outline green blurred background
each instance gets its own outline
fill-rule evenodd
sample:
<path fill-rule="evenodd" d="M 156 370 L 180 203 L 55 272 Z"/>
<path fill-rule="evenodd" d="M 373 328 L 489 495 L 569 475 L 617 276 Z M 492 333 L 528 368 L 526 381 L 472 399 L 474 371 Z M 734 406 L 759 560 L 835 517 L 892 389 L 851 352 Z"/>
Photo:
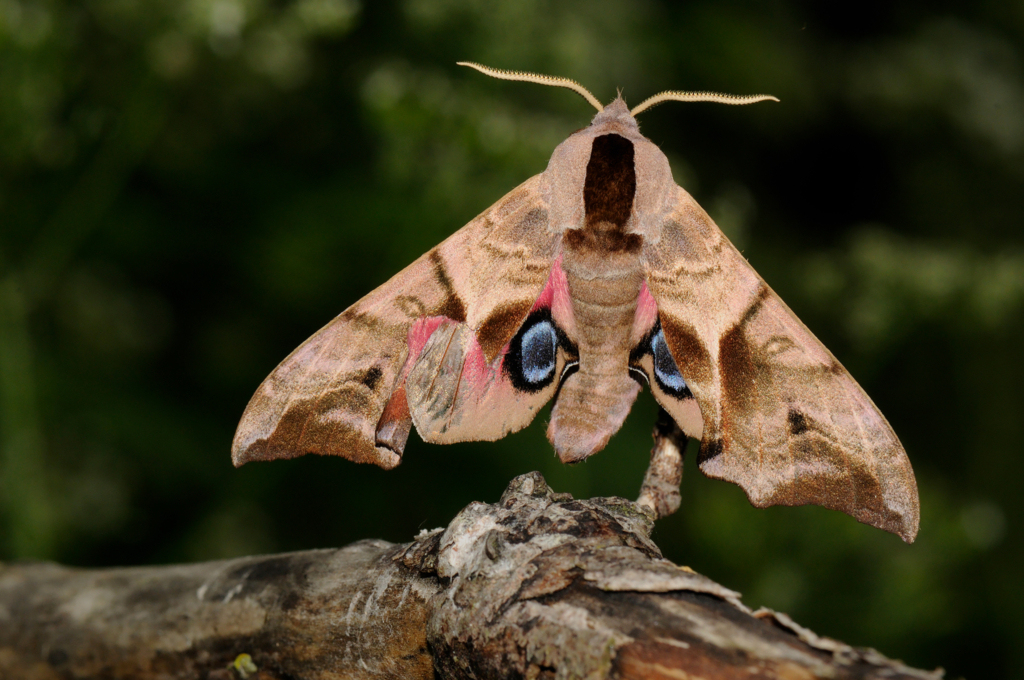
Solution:
<path fill-rule="evenodd" d="M 813 507 L 754 510 L 733 485 L 705 479 L 688 460 L 681 512 L 658 523 L 655 538 L 667 555 L 743 592 L 748 605 L 782 609 L 818 632 L 960 676 L 1024 679 L 1021 568 L 1024 272 L 1024 2 L 871 3 L 579 0 L 497 3 L 478 0 L 0 0 L 0 557 L 50 559 L 87 566 L 163 563 L 346 544 L 368 536 L 406 542 L 421 528 L 443 525 L 470 500 L 495 501 L 512 476 L 539 468 L 559 492 L 636 497 L 646 464 L 655 409 L 648 392 L 606 450 L 572 469 L 558 463 L 543 435 L 546 413 L 527 430 L 494 444 L 427 446 L 413 436 L 402 465 L 392 471 L 316 457 L 231 468 L 229 450 L 233 429 L 251 393 L 276 364 L 321 325 L 544 166 L 554 147 L 595 113 L 570 91 L 493 80 L 453 64 L 461 59 L 576 78 L 607 102 L 620 87 L 631 104 L 665 88 L 775 94 L 783 103 L 742 107 L 666 104 L 641 116 L 642 130 L 668 154 L 677 180 L 701 202 L 767 280 L 864 385 L 901 436 L 917 473 L 922 503 L 920 536 L 912 546 L 840 514 Z"/>

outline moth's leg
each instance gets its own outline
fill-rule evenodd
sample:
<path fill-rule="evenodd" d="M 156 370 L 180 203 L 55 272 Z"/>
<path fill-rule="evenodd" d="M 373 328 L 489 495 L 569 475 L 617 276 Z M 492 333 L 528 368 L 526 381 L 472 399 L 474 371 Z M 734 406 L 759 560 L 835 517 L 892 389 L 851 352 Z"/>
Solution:
<path fill-rule="evenodd" d="M 654 444 L 648 469 L 646 473 L 637 503 L 652 509 L 657 519 L 671 514 L 678 510 L 681 500 L 679 487 L 681 482 L 683 467 L 683 459 L 687 438 L 669 414 L 661 408 L 653 432 Z"/>

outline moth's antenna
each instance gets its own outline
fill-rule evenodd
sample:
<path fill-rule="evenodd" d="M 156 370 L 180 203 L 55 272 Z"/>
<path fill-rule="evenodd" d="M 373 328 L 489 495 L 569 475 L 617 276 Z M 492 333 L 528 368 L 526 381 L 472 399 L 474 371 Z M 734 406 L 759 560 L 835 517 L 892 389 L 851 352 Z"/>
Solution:
<path fill-rule="evenodd" d="M 768 100 L 778 102 L 776 97 L 769 95 L 758 95 L 740 96 L 723 94 L 711 92 L 698 92 L 666 91 L 650 97 L 632 109 L 630 113 L 634 117 L 646 110 L 665 101 L 698 102 L 711 102 L 732 105 L 745 105 Z"/>
<path fill-rule="evenodd" d="M 582 96 L 600 112 L 603 111 L 603 105 L 585 88 L 577 82 L 570 79 L 526 72 L 512 71 L 496 69 L 472 62 L 457 62 L 458 65 L 467 66 L 487 75 L 500 79 L 529 82 L 549 86 L 563 87 L 573 90 Z"/>

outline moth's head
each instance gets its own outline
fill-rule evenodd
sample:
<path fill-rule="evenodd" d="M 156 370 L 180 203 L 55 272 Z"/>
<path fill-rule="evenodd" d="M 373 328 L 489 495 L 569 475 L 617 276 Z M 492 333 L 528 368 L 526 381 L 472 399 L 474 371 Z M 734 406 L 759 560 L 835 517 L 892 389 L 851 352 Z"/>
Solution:
<path fill-rule="evenodd" d="M 620 93 L 615 100 L 601 109 L 592 120 L 591 126 L 614 125 L 620 125 L 632 128 L 638 128 L 637 123 L 635 118 L 630 111 Z"/>

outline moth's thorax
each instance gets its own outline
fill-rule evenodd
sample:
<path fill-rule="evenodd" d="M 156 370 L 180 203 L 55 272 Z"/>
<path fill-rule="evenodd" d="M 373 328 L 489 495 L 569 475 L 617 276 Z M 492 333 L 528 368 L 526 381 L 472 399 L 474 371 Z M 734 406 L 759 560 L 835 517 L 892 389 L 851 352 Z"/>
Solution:
<path fill-rule="evenodd" d="M 604 156 L 630 153 L 634 183 L 633 199 L 620 229 L 621 233 L 656 236 L 665 214 L 671 207 L 674 184 L 667 158 L 658 147 L 640 133 L 636 120 L 631 116 L 625 103 L 620 97 L 595 116 L 590 126 L 574 134 L 556 148 L 549 162 L 542 191 L 549 205 L 551 229 L 560 233 L 575 229 L 582 229 L 587 223 L 585 188 L 588 182 L 588 170 L 592 172 L 594 155 Z"/>

